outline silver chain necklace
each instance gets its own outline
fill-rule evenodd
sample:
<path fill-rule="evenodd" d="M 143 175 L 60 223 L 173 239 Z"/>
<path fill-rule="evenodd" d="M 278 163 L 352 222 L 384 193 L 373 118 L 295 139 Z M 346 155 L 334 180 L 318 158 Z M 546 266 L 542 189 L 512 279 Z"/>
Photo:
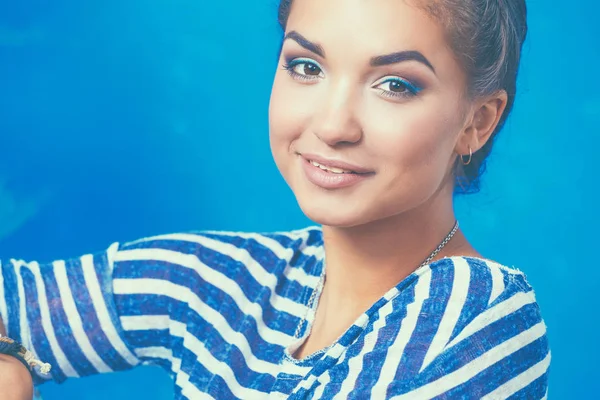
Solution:
<path fill-rule="evenodd" d="M 321 292 L 324 284 L 325 276 L 325 271 L 323 268 L 319 281 L 317 285 L 313 291 L 307 305 L 308 309 L 304 317 L 297 327 L 294 337 L 299 339 L 299 334 L 302 327 L 306 323 L 308 314 L 312 310 L 317 294 Z M 455 234 L 459 228 L 459 224 L 458 220 L 456 220 L 453 228 L 448 234 L 430 255 L 417 267 L 413 273 L 417 271 L 430 263 L 452 238 Z"/>

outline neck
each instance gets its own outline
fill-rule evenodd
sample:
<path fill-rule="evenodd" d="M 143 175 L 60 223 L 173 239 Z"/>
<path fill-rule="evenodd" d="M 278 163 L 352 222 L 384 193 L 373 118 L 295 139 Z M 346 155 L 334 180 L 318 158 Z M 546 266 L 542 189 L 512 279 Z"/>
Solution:
<path fill-rule="evenodd" d="M 326 282 L 322 297 L 322 305 L 333 310 L 347 309 L 352 315 L 362 313 L 375 301 L 415 270 L 437 247 L 453 228 L 456 221 L 452 204 L 452 193 L 441 192 L 417 208 L 405 213 L 357 227 L 342 228 L 323 226 L 323 234 L 327 261 Z M 455 255 L 477 255 L 459 229 L 450 241 L 437 255 L 433 260 Z"/>

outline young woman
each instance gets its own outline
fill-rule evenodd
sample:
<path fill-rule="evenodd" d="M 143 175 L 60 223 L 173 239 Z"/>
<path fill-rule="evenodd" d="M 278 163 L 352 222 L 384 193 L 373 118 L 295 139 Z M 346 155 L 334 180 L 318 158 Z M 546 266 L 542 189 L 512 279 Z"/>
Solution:
<path fill-rule="evenodd" d="M 69 378 L 126 369 L 139 364 L 160 363 L 174 376 L 177 399 L 333 398 L 338 399 L 520 398 L 539 399 L 546 397 L 550 354 L 545 327 L 531 287 L 522 273 L 482 257 L 461 232 L 453 211 L 453 194 L 475 190 L 487 155 L 513 104 L 521 47 L 526 35 L 526 8 L 523 0 L 283 0 L 279 15 L 284 34 L 279 67 L 274 79 L 270 109 L 270 134 L 273 157 L 306 215 L 321 226 L 291 232 L 263 233 L 202 232 L 164 235 L 110 246 L 105 252 L 46 264 L 13 260 L 1 264 L 0 311 L 9 335 L 52 366 L 51 378 L 59 382 Z M 36 371 L 33 378 L 39 383 L 48 378 Z"/>

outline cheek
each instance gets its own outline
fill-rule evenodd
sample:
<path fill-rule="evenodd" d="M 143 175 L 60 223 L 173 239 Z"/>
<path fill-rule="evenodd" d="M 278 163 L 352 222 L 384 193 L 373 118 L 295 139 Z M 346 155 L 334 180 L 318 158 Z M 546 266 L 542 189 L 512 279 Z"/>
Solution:
<path fill-rule="evenodd" d="M 271 94 L 269 109 L 269 124 L 271 141 L 290 141 L 299 136 L 304 128 L 305 122 L 310 114 L 310 102 L 306 98 L 306 93 L 298 93 L 297 84 L 295 86 L 285 71 L 278 71 L 275 76 Z"/>
<path fill-rule="evenodd" d="M 290 120 L 289 116 L 286 112 L 286 98 L 279 70 L 275 77 L 271 93 L 269 108 L 269 137 L 272 154 L 279 168 L 281 169 L 280 161 L 282 150 L 282 143 L 288 143 L 293 139 L 294 134 L 293 132 L 295 127 L 293 121 Z"/>
<path fill-rule="evenodd" d="M 296 141 L 306 132 L 311 119 L 315 112 L 315 99 L 318 87 L 300 85 L 289 77 L 286 71 L 278 70 L 275 76 L 269 106 L 269 134 L 271 150 L 276 163 L 282 172 L 285 173 L 285 168 L 295 150 Z"/>
<path fill-rule="evenodd" d="M 400 104 L 378 105 L 377 109 L 371 107 L 370 134 L 365 136 L 371 156 L 375 158 L 381 172 L 381 177 L 379 191 L 379 201 L 392 207 L 388 212 L 395 213 L 396 207 L 410 208 L 423 202 L 443 185 L 450 170 L 455 141 L 460 129 L 459 115 L 447 103 L 443 104 L 437 99 L 416 99 Z"/>
<path fill-rule="evenodd" d="M 289 77 L 285 71 L 278 70 L 274 78 L 269 107 L 269 139 L 272 156 L 280 172 L 286 181 L 290 184 L 291 174 L 290 170 L 293 157 L 294 148 L 294 143 L 301 135 L 304 128 L 307 116 L 307 112 L 303 110 L 303 104 L 307 103 L 299 100 L 303 97 L 294 95 L 294 88 L 290 86 Z"/>
<path fill-rule="evenodd" d="M 383 106 L 379 100 L 377 107 L 369 107 L 368 115 L 365 115 L 365 122 L 369 121 L 366 131 L 372 133 L 365 137 L 372 152 L 389 169 L 394 169 L 396 173 L 409 172 L 415 172 L 422 168 L 424 173 L 429 167 L 436 168 L 442 164 L 445 166 L 454 148 L 454 142 L 460 126 L 458 115 L 452 107 L 444 106 L 433 100 L 429 101 L 414 99 L 402 104 L 389 103 Z"/>

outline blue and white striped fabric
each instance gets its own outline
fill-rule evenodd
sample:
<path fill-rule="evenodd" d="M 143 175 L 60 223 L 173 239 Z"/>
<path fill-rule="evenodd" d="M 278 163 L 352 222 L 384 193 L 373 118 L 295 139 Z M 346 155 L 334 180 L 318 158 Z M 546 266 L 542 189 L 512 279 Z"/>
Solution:
<path fill-rule="evenodd" d="M 283 233 L 257 234 L 214 232 L 175 234 L 153 237 L 121 245 L 115 243 L 104 253 L 45 264 L 13 260 L 2 263 L 0 278 L 0 313 L 10 336 L 21 341 L 41 359 L 53 365 L 52 378 L 59 383 L 67 378 L 128 369 L 141 364 L 159 364 L 171 373 L 176 385 L 176 399 L 358 399 L 503 398 L 546 399 L 550 353 L 544 324 L 532 289 L 521 272 L 483 259 L 464 257 L 444 258 L 416 271 L 388 292 L 367 311 L 333 345 L 300 361 L 290 356 L 300 343 L 294 336 L 323 268 L 324 249 L 320 227 Z"/>

